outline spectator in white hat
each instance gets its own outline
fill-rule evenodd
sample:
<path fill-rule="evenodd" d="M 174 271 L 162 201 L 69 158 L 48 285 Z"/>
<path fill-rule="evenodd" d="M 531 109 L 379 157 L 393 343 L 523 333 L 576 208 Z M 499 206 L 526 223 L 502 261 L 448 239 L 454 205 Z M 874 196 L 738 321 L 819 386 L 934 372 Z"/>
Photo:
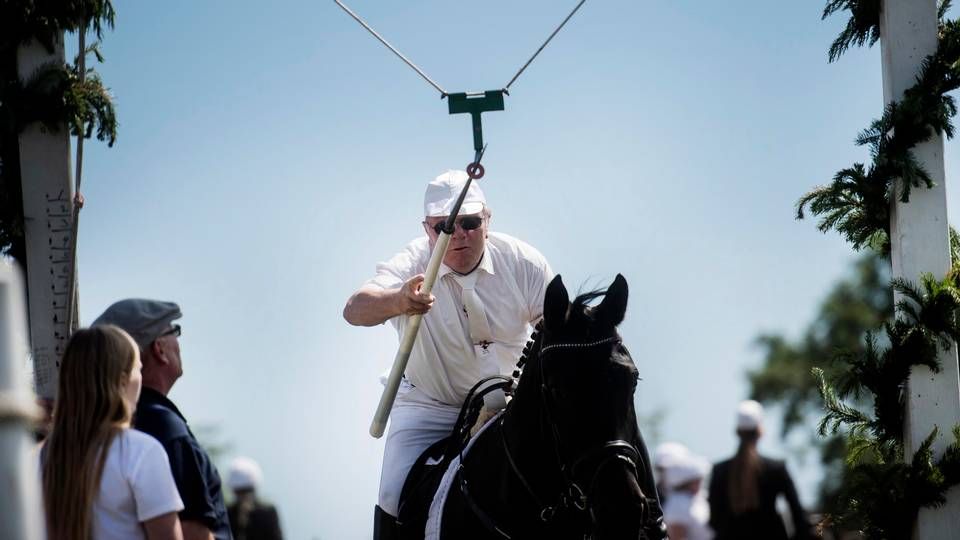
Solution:
<path fill-rule="evenodd" d="M 238 457 L 231 462 L 227 479 L 227 484 L 234 493 L 235 501 L 228 507 L 229 519 L 234 540 L 282 540 L 282 533 L 276 507 L 258 499 L 256 491 L 262 480 L 262 470 L 255 460 L 244 457 Z"/>
<path fill-rule="evenodd" d="M 390 426 L 385 445 L 374 537 L 381 539 L 394 539 L 400 494 L 407 475 L 418 456 L 432 444 L 450 434 L 468 390 L 483 377 L 499 374 L 510 376 L 533 327 L 542 317 L 543 292 L 554 275 L 545 258 L 533 247 L 511 236 L 490 231 L 491 211 L 477 182 L 472 182 L 461 208 L 431 295 L 421 292 L 426 267 L 445 221 L 468 178 L 464 171 L 448 171 L 429 183 L 424 197 L 423 234 L 387 261 L 377 265 L 376 274 L 349 298 L 343 311 L 344 318 L 352 325 L 375 326 L 390 320 L 400 335 L 413 314 L 425 314 L 390 416 Z M 491 410 L 503 406 L 502 393 L 499 400 L 486 402 Z"/>
<path fill-rule="evenodd" d="M 665 467 L 664 483 L 667 485 L 670 495 L 663 507 L 664 516 L 670 540 L 711 540 L 714 536 L 709 524 L 709 505 L 702 487 L 703 480 L 710 468 L 709 462 L 705 459 L 689 452 L 673 455 L 671 460 Z"/>
<path fill-rule="evenodd" d="M 657 446 L 655 450 L 653 459 L 654 467 L 657 483 L 657 491 L 661 504 L 664 504 L 668 498 L 670 490 L 665 479 L 666 469 L 681 458 L 689 453 L 687 447 L 680 443 L 676 442 L 664 442 Z"/>
<path fill-rule="evenodd" d="M 784 496 L 789 506 L 795 531 L 794 538 L 805 539 L 813 537 L 811 526 L 798 498 L 796 490 L 784 462 L 763 457 L 758 453 L 757 444 L 763 433 L 763 406 L 752 399 L 739 403 L 736 418 L 736 432 L 740 440 L 739 447 L 735 456 L 714 466 L 709 489 L 710 523 L 716 534 L 716 540 L 786 540 L 788 536 L 785 525 L 776 510 L 777 496 Z"/>

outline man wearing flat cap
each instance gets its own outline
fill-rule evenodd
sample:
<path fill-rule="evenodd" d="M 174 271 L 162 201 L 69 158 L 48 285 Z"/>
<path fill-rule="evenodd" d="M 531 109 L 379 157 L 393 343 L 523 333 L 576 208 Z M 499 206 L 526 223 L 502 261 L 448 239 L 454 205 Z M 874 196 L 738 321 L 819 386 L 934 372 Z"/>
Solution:
<path fill-rule="evenodd" d="M 183 315 L 176 303 L 145 299 L 125 299 L 115 303 L 94 321 L 93 326 L 111 324 L 120 327 L 133 337 L 141 351 L 143 388 L 134 417 L 134 427 L 156 438 L 166 450 L 177 487 L 185 508 L 179 515 L 185 540 L 202 539 L 228 540 L 232 538 L 222 492 L 220 477 L 210 458 L 191 432 L 184 416 L 167 396 L 174 384 L 183 374 L 179 342 L 180 326 L 172 323 Z"/>
<path fill-rule="evenodd" d="M 541 319 L 544 292 L 553 274 L 545 258 L 533 247 L 511 236 L 489 231 L 491 211 L 477 182 L 472 182 L 464 200 L 431 296 L 421 291 L 425 269 L 444 223 L 468 178 L 464 171 L 447 171 L 428 184 L 424 199 L 423 235 L 409 243 L 401 252 L 377 266 L 376 274 L 349 298 L 342 314 L 352 325 L 373 326 L 390 321 L 401 336 L 412 314 L 424 314 L 393 408 L 384 453 L 374 535 L 379 540 L 394 538 L 399 499 L 405 478 L 418 456 L 433 443 L 451 434 L 461 406 L 471 386 L 489 375 L 511 375 L 533 326 Z M 503 393 L 484 401 L 488 409 L 503 408 Z"/>

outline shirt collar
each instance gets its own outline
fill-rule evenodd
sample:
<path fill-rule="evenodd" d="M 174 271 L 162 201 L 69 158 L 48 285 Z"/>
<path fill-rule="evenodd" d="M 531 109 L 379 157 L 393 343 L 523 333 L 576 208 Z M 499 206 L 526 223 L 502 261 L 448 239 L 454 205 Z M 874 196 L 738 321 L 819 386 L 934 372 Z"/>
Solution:
<path fill-rule="evenodd" d="M 144 386 L 142 388 L 140 397 L 138 401 L 138 407 L 146 405 L 158 405 L 171 410 L 186 422 L 185 418 L 173 402 L 164 395 L 154 389 Z"/>
<path fill-rule="evenodd" d="M 495 275 L 495 273 L 491 258 L 489 255 L 489 246 L 485 244 L 484 252 L 478 265 L 474 271 L 483 271 L 490 275 Z M 461 275 L 449 267 L 445 263 L 441 263 L 438 272 L 438 279 L 443 277 L 448 274 Z"/>

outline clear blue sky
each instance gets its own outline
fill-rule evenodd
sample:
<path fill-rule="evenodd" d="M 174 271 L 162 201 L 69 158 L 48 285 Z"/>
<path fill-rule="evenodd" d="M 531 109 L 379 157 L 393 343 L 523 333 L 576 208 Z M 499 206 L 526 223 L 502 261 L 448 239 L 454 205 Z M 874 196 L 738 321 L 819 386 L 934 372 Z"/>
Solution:
<path fill-rule="evenodd" d="M 290 539 L 368 539 L 383 444 L 366 433 L 380 390 L 377 377 L 393 359 L 397 340 L 391 327 L 352 328 L 339 316 L 345 299 L 374 271 L 374 266 L 418 234 L 424 183 L 446 169 L 464 166 L 473 155 L 468 117 L 449 116 L 437 93 L 328 0 L 277 2 L 118 2 L 117 28 L 104 36 L 105 64 L 97 67 L 115 96 L 121 127 L 115 148 L 90 143 L 85 148 L 83 209 L 79 242 L 81 318 L 85 325 L 118 298 L 135 296 L 174 300 L 182 305 L 184 376 L 170 394 L 194 425 L 216 424 L 232 455 L 250 455 L 264 466 L 264 494 L 277 503 Z M 492 228 L 522 237 L 539 248 L 571 287 L 606 285 L 618 271 L 631 283 L 631 305 L 621 330 L 643 376 L 636 398 L 641 414 L 665 410 L 658 440 L 677 439 L 714 461 L 733 451 L 732 410 L 746 392 L 745 371 L 761 361 L 752 339 L 762 331 L 782 331 L 794 337 L 812 317 L 829 286 L 844 273 L 854 254 L 843 240 L 793 216 L 796 199 L 843 167 L 868 156 L 851 141 L 882 109 L 879 49 L 853 51 L 836 64 L 827 64 L 826 49 L 846 20 L 819 21 L 823 2 L 594 1 L 589 1 L 513 87 L 504 111 L 484 115 L 487 175 L 482 184 L 494 212 Z M 449 91 L 494 89 L 504 84 L 576 2 L 543 0 L 470 2 L 351 0 L 351 6 Z M 792 463 L 807 502 L 813 499 L 815 455 Z M 771 435 L 762 449 L 780 457 L 790 452 Z M 947 177 L 957 170 L 958 152 L 948 144 Z M 960 200 L 957 181 L 947 185 L 953 213 Z"/>

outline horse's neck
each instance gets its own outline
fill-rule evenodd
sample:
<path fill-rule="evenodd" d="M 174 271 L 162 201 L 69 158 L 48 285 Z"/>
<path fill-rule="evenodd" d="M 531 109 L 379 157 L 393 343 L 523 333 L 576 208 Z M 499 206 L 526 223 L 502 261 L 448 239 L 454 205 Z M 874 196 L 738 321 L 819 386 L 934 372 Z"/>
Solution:
<path fill-rule="evenodd" d="M 503 426 L 503 436 L 516 466 L 525 479 L 538 492 L 538 496 L 551 489 L 559 474 L 556 463 L 556 453 L 551 436 L 542 422 L 540 411 L 541 404 L 536 388 L 514 400 L 506 414 Z"/>

